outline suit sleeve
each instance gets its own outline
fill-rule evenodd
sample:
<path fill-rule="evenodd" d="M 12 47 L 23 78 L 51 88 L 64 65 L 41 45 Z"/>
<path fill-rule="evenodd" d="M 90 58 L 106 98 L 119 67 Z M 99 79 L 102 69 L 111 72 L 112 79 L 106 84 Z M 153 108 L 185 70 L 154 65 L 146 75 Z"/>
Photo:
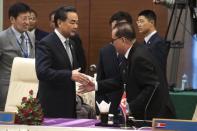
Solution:
<path fill-rule="evenodd" d="M 97 81 L 98 83 L 98 89 L 97 93 L 99 94 L 103 94 L 110 93 L 114 91 L 120 90 L 122 86 L 121 87 L 122 83 L 121 76 L 120 74 L 119 76 L 117 76 L 113 78 L 103 80 Z"/>
<path fill-rule="evenodd" d="M 131 112 L 132 113 L 136 114 L 135 113 L 144 110 L 146 106 L 155 88 L 155 86 L 158 81 L 158 77 L 156 73 L 155 67 L 149 59 L 143 58 L 138 58 L 134 64 L 134 74 L 136 78 L 137 84 L 138 84 L 141 91 L 137 97 L 132 101 L 129 103 Z"/>
<path fill-rule="evenodd" d="M 49 46 L 47 42 L 41 41 L 40 43 L 36 45 L 36 70 L 37 76 L 39 80 L 48 81 L 56 81 L 54 82 L 60 81 L 64 81 L 71 80 L 72 71 L 71 70 L 63 69 L 59 70 L 52 68 L 52 64 L 53 62 L 52 58 L 53 58 L 50 47 Z"/>
<path fill-rule="evenodd" d="M 97 81 L 99 81 L 103 79 L 104 77 L 105 79 L 104 75 L 104 71 L 102 57 L 102 51 L 100 50 L 99 56 L 99 60 L 97 66 Z"/>

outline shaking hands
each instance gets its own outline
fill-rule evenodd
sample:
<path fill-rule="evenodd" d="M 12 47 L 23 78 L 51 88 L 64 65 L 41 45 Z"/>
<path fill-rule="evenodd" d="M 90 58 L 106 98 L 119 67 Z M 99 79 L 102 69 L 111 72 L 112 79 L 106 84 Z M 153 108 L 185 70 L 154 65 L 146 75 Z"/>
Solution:
<path fill-rule="evenodd" d="M 78 72 L 80 71 L 80 67 L 79 69 L 76 69 L 72 71 L 72 75 L 71 79 L 74 81 L 78 82 L 79 83 L 79 87 L 77 92 L 79 93 L 83 93 L 81 94 L 86 93 L 92 91 L 96 90 L 95 89 L 95 79 L 92 77 L 85 74 Z"/>

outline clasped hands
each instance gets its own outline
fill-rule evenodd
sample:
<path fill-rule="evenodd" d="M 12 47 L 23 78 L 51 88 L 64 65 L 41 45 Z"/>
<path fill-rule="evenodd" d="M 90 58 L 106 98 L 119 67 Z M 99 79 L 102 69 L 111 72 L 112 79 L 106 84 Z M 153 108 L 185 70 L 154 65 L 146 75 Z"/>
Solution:
<path fill-rule="evenodd" d="M 79 87 L 77 92 L 79 93 L 83 93 L 81 94 L 86 93 L 92 91 L 96 90 L 95 89 L 95 81 L 93 77 L 92 79 L 92 77 L 85 74 L 78 72 L 80 71 L 80 67 L 79 69 L 76 69 L 72 71 L 72 75 L 71 79 L 79 83 L 80 83 Z"/>

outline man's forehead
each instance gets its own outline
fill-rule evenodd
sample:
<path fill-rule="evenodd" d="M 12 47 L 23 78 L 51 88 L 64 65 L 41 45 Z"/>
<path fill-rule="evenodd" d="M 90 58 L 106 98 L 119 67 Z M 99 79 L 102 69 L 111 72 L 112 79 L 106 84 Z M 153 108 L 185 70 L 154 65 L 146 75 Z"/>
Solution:
<path fill-rule="evenodd" d="M 78 16 L 76 12 L 68 12 L 67 14 L 67 18 L 72 19 L 78 19 Z"/>
<path fill-rule="evenodd" d="M 30 12 L 26 12 L 22 13 L 19 13 L 17 17 L 29 17 L 30 16 Z"/>

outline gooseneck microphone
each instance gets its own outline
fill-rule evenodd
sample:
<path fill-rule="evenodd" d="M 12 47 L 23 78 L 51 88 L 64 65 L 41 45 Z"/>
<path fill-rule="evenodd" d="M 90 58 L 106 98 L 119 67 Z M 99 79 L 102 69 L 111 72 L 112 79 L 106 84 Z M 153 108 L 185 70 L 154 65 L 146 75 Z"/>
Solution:
<path fill-rule="evenodd" d="M 154 89 L 152 93 L 151 94 L 150 98 L 149 98 L 147 103 L 145 107 L 144 114 L 144 120 L 147 120 L 147 109 L 151 101 L 153 96 L 154 96 L 155 92 L 159 86 L 160 84 L 160 82 L 156 82 L 154 86 Z"/>

